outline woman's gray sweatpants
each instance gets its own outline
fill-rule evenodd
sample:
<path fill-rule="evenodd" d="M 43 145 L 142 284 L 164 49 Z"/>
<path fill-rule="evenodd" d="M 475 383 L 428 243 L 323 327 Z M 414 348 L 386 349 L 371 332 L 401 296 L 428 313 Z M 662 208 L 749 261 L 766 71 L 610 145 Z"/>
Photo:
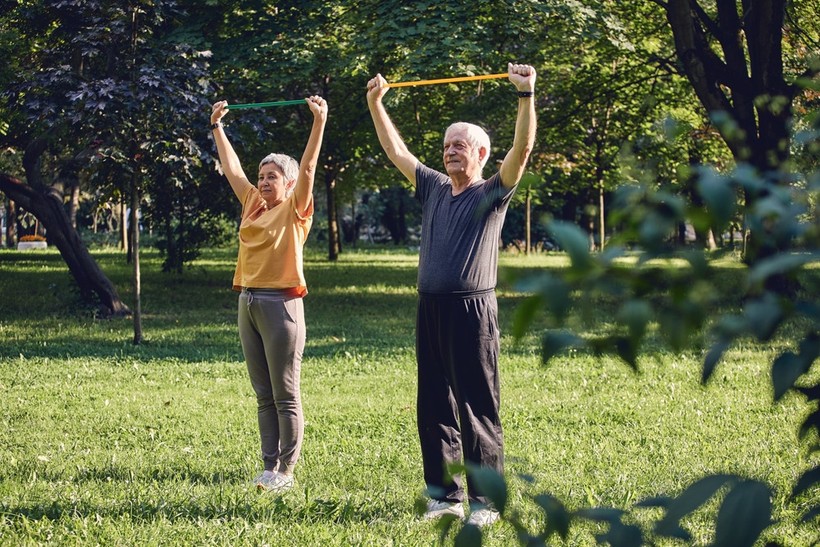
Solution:
<path fill-rule="evenodd" d="M 261 454 L 265 469 L 291 474 L 300 454 L 304 431 L 304 421 L 300 392 L 300 370 L 306 335 L 303 303 L 302 299 L 283 295 L 280 291 L 270 290 L 244 289 L 239 297 L 238 314 L 238 330 L 252 386 L 256 394 L 258 406 L 258 419 L 261 441 Z"/>

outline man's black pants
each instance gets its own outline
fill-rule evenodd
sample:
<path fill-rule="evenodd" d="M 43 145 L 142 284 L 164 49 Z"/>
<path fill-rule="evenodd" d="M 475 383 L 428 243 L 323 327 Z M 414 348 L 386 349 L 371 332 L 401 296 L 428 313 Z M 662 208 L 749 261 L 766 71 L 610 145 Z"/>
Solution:
<path fill-rule="evenodd" d="M 477 295 L 465 296 L 420 294 L 417 311 L 416 346 L 418 374 L 417 415 L 425 481 L 432 498 L 458 503 L 464 500 L 463 478 L 457 475 L 451 478 L 445 470 L 446 464 L 464 461 L 503 472 L 503 435 L 499 415 L 500 396 L 498 366 L 499 345 L 498 311 L 495 293 L 491 290 Z M 468 473 L 467 490 L 470 502 L 486 504 L 490 501 L 479 491 Z"/>

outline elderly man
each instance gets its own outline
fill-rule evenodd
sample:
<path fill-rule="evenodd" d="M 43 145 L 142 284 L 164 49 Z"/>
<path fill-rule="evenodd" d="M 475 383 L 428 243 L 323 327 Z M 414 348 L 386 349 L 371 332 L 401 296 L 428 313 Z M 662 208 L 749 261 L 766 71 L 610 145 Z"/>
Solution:
<path fill-rule="evenodd" d="M 447 477 L 446 465 L 462 461 L 503 472 L 503 436 L 499 413 L 500 403 L 498 361 L 500 343 L 495 292 L 499 239 L 508 206 L 524 170 L 535 140 L 536 117 L 534 103 L 535 69 L 528 65 L 508 64 L 508 79 L 516 88 L 518 109 L 513 143 L 496 174 L 485 180 L 481 173 L 490 156 L 490 139 L 480 127 L 459 121 L 445 131 L 443 150 L 444 174 L 421 164 L 406 146 L 381 102 L 388 89 L 386 80 L 379 74 L 367 83 L 368 104 L 380 143 L 391 161 L 416 189 L 416 196 L 422 206 L 422 236 L 419 261 L 416 348 L 418 372 L 417 415 L 425 481 L 430 498 L 425 515 L 427 519 L 449 514 L 464 518 L 465 493 L 462 476 Z M 467 492 L 471 512 L 467 522 L 479 526 L 491 524 L 500 516 L 467 473 Z"/>

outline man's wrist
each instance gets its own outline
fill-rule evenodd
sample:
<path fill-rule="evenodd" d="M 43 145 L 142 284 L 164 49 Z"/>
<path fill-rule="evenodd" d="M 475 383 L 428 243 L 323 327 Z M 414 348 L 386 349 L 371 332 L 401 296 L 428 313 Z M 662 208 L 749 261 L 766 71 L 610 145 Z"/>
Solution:
<path fill-rule="evenodd" d="M 520 91 L 520 89 L 517 93 L 519 98 L 526 98 L 533 97 L 534 95 L 534 91 Z"/>
<path fill-rule="evenodd" d="M 216 121 L 218 122 L 211 123 L 210 128 L 211 126 L 211 130 L 214 130 L 218 128 L 223 127 L 223 125 L 221 121 Z"/>

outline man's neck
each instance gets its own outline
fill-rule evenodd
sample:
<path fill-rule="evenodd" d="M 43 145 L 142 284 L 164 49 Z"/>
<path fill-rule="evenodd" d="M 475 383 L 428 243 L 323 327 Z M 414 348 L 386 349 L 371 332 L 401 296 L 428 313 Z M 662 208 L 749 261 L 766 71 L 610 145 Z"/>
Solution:
<path fill-rule="evenodd" d="M 453 195 L 458 195 L 472 185 L 482 180 L 480 175 L 469 176 L 465 174 L 459 174 L 455 176 L 450 176 L 452 184 L 452 191 Z"/>

